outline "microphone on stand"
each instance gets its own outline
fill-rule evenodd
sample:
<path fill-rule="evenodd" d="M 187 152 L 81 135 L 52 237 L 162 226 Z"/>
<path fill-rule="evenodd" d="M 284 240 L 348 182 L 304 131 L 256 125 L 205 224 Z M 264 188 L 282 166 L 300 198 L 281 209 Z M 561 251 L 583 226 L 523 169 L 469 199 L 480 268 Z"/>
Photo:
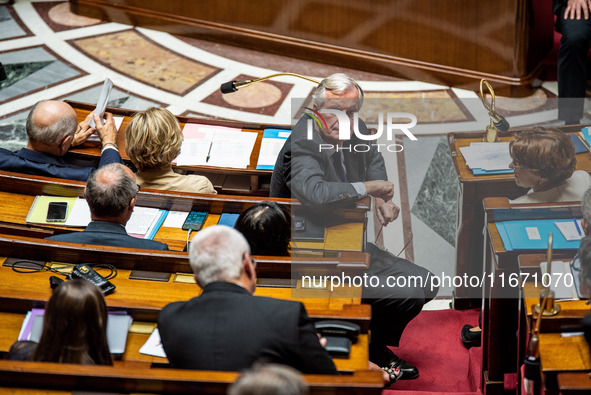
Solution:
<path fill-rule="evenodd" d="M 501 140 L 498 137 L 498 132 L 505 132 L 509 130 L 510 126 L 506 119 L 495 111 L 495 94 L 493 89 L 486 79 L 481 79 L 480 84 L 480 94 L 482 102 L 488 113 L 490 118 L 490 125 L 487 125 L 485 134 L 482 139 L 484 142 L 497 142 Z M 491 102 L 490 107 L 486 101 L 482 86 L 487 86 L 491 96 Z"/>
<path fill-rule="evenodd" d="M 271 75 L 251 80 L 231 81 L 221 84 L 220 89 L 221 93 L 224 94 L 235 92 L 240 89 L 265 80 L 281 76 L 291 76 L 303 79 L 320 85 L 320 81 L 299 74 L 293 73 L 277 73 Z"/>

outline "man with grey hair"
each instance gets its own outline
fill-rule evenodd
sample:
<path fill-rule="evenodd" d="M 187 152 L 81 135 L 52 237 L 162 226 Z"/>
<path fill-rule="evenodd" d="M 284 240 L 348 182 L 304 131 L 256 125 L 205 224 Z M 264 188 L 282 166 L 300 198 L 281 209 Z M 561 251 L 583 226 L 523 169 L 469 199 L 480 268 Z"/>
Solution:
<path fill-rule="evenodd" d="M 96 131 L 102 143 L 102 149 L 100 161 L 98 167 L 111 163 L 122 163 L 116 142 L 117 138 L 117 130 L 111 113 L 105 113 L 106 119 L 104 125 L 98 117 L 92 113 L 88 115 L 84 121 L 78 124 L 76 112 L 70 105 L 61 101 L 49 100 L 36 103 L 28 114 L 26 125 L 28 141 L 27 147 L 15 152 L 0 149 L 0 170 L 4 170 L 44 176 L 61 178 L 81 181 L 85 181 L 96 167 L 82 167 L 68 162 L 64 157 L 70 147 L 82 144 Z M 89 127 L 89 121 L 93 115 L 96 127 Z"/>
<path fill-rule="evenodd" d="M 202 289 L 201 295 L 185 302 L 175 302 L 164 307 L 159 314 L 158 325 L 163 346 L 172 368 L 230 371 L 240 371 L 248 368 L 256 362 L 268 362 L 288 365 L 304 373 L 313 374 L 336 374 L 336 369 L 329 355 L 321 345 L 312 322 L 307 315 L 305 308 L 300 302 L 253 296 L 256 286 L 255 262 L 250 255 L 250 248 L 245 238 L 236 230 L 226 226 L 221 225 L 204 228 L 195 235 L 191 242 L 189 259 L 196 281 Z"/>
<path fill-rule="evenodd" d="M 356 134 L 369 135 L 367 127 L 356 115 L 362 106 L 364 97 L 363 90 L 353 78 L 344 74 L 334 74 L 321 81 L 313 95 L 312 108 L 296 124 L 278 156 L 271 180 L 270 197 L 297 198 L 307 209 L 296 208 L 299 216 L 304 216 L 307 226 L 330 213 L 330 208 L 337 208 L 369 195 L 375 198 L 375 214 L 383 227 L 398 218 L 399 208 L 393 203 L 394 187 L 388 180 L 384 160 L 376 145 L 360 138 Z M 406 260 L 397 257 L 368 242 L 365 250 L 371 257 L 367 275 L 380 279 L 381 287 L 365 286 L 362 291 L 363 302 L 372 305 L 370 360 L 388 372 L 398 368 L 403 374 L 398 378 L 404 380 L 417 378 L 420 374 L 416 367 L 392 353 L 388 346 L 398 346 L 405 327 L 421 311 L 424 304 L 434 298 L 438 291 L 437 287 L 429 287 L 431 272 Z M 338 114 L 349 119 L 349 129 L 340 130 Z M 401 280 L 407 287 L 383 287 L 392 279 Z M 364 149 L 356 149 L 357 144 L 362 144 Z"/>
<path fill-rule="evenodd" d="M 68 242 L 112 246 L 160 250 L 168 250 L 168 246 L 161 242 L 129 236 L 126 231 L 125 227 L 134 209 L 138 189 L 133 172 L 123 164 L 113 163 L 104 166 L 93 172 L 88 179 L 84 194 L 90 210 L 92 222 L 88 225 L 84 231 L 52 236 L 46 239 Z"/>

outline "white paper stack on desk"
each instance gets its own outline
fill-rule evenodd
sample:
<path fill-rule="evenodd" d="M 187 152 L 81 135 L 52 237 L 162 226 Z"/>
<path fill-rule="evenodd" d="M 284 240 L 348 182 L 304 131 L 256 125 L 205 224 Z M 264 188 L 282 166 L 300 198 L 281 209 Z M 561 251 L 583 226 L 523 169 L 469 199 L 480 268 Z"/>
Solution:
<path fill-rule="evenodd" d="M 136 206 L 129 220 L 126 225 L 126 230 L 129 235 L 139 238 L 152 239 L 162 224 L 169 211 L 152 208 L 142 207 Z M 78 198 L 75 203 L 65 223 L 65 226 L 74 227 L 86 227 L 91 221 L 91 216 L 89 207 L 85 199 Z"/>
<path fill-rule="evenodd" d="M 250 157 L 256 141 L 257 136 L 257 132 L 244 132 L 240 129 L 208 125 L 196 124 L 187 123 L 183 129 L 184 140 L 181 149 L 181 154 L 177 157 L 175 161 L 177 165 L 203 165 L 217 167 L 246 168 L 250 163 Z"/>
<path fill-rule="evenodd" d="M 489 143 L 471 143 L 470 146 L 460 148 L 461 153 L 465 159 L 467 164 L 470 169 L 481 169 L 486 171 L 501 170 L 509 170 L 509 165 L 512 161 L 509 151 L 509 142 Z"/>

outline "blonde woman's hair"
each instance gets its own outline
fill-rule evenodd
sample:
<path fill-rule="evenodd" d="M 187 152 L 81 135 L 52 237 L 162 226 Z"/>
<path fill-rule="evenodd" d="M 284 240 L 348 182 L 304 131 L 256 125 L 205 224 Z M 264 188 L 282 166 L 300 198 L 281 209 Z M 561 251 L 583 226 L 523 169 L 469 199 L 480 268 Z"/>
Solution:
<path fill-rule="evenodd" d="M 176 118 L 171 112 L 163 108 L 151 107 L 144 111 L 137 112 L 132 118 L 125 131 L 125 141 L 127 154 L 138 170 L 143 171 L 154 169 L 158 169 L 170 166 L 172 161 L 179 155 L 183 139 L 183 134 Z"/>

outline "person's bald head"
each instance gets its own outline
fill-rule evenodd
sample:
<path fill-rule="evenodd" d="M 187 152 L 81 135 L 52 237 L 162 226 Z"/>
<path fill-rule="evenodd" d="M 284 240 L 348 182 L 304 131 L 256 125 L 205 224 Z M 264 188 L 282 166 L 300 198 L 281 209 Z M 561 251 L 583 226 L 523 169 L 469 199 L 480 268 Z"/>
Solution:
<path fill-rule="evenodd" d="M 78 123 L 76 114 L 72 107 L 65 102 L 52 100 L 37 102 L 28 114 L 26 125 L 26 129 L 29 140 L 35 142 L 51 147 L 57 147 L 68 137 L 74 138 Z"/>
<path fill-rule="evenodd" d="M 93 172 L 88 179 L 85 194 L 91 213 L 93 219 L 118 219 L 124 217 L 126 222 L 133 209 L 133 202 L 138 190 L 134 174 L 130 169 L 123 165 L 118 163 L 113 163 L 101 167 Z"/>

